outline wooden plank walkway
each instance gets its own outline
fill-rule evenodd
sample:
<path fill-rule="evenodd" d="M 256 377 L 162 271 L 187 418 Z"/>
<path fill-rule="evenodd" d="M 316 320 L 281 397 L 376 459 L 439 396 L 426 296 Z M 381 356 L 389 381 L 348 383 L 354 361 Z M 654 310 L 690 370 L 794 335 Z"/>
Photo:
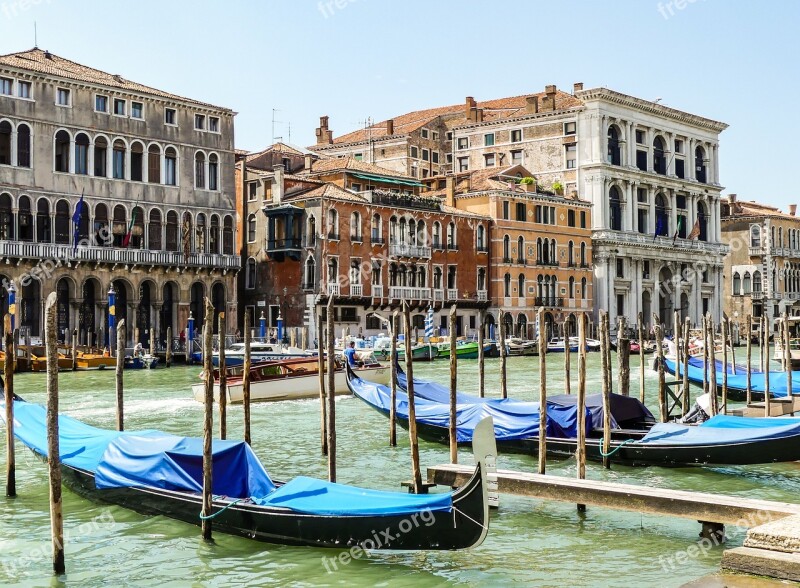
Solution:
<path fill-rule="evenodd" d="M 777 502 L 734 496 L 657 488 L 593 480 L 587 480 L 506 470 L 497 470 L 498 492 L 543 499 L 658 515 L 672 516 L 703 522 L 722 524 L 735 524 L 750 527 L 789 516 L 800 514 L 800 504 Z M 439 485 L 458 486 L 466 482 L 474 468 L 469 465 L 444 464 L 427 468 L 428 481 Z"/>

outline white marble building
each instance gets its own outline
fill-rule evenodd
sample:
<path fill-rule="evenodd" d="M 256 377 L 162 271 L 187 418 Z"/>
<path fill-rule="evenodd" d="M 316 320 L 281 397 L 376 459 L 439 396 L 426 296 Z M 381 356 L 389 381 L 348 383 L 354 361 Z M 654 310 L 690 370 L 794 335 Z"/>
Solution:
<path fill-rule="evenodd" d="M 723 260 L 728 247 L 722 243 L 720 226 L 719 137 L 726 124 L 602 88 L 575 91 L 584 106 L 577 114 L 578 184 L 582 197 L 594 203 L 593 226 L 595 312 L 606 309 L 612 317 L 623 316 L 634 322 L 641 311 L 648 325 L 654 312 L 668 328 L 672 328 L 674 310 L 696 324 L 706 310 L 719 321 L 722 309 Z M 693 229 L 700 234 L 690 240 Z"/>

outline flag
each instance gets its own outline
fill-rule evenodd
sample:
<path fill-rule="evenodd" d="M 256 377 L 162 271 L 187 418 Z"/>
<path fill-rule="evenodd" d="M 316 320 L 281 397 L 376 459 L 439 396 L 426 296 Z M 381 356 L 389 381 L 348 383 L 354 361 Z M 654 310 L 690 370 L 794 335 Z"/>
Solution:
<path fill-rule="evenodd" d="M 662 214 L 656 214 L 656 225 L 654 234 L 653 238 L 653 242 L 655 241 L 656 237 L 660 235 L 663 231 L 664 215 Z"/>
<path fill-rule="evenodd" d="M 74 225 L 73 236 L 73 256 L 76 252 L 80 240 L 80 223 L 85 210 L 84 193 L 82 190 L 81 198 L 76 206 L 72 219 Z"/>
<path fill-rule="evenodd" d="M 673 242 L 672 244 L 674 248 L 676 241 L 683 224 L 683 216 L 678 216 L 677 227 L 673 237 Z"/>
<path fill-rule="evenodd" d="M 135 206 L 133 210 L 132 217 L 126 234 L 123 239 L 122 247 L 127 248 L 129 245 L 132 236 L 132 232 L 136 218 L 137 213 L 138 209 L 138 206 Z"/>
<path fill-rule="evenodd" d="M 698 217 L 692 229 L 687 238 L 690 240 L 696 240 L 700 235 L 701 230 L 700 227 L 700 221 L 699 217 Z"/>

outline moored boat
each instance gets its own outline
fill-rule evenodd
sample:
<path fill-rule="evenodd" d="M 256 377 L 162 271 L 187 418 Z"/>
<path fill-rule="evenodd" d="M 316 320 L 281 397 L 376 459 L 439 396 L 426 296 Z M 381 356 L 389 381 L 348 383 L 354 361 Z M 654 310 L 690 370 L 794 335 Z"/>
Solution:
<path fill-rule="evenodd" d="M 456 356 L 460 359 L 477 359 L 479 354 L 479 346 L 477 341 L 457 341 L 456 350 Z M 437 350 L 437 357 L 449 358 L 450 354 L 450 344 L 448 340 L 447 342 L 440 342 L 436 344 Z M 491 351 L 492 345 L 491 343 L 484 343 L 484 353 Z"/>
<path fill-rule="evenodd" d="M 481 458 L 469 482 L 452 492 L 421 495 L 373 490 L 299 476 L 285 483 L 274 482 L 246 442 L 212 440 L 212 457 L 214 466 L 212 511 L 214 531 L 277 544 L 343 549 L 357 546 L 367 550 L 435 550 L 471 548 L 483 542 L 489 526 L 485 462 Z M 121 432 L 99 429 L 64 415 L 59 415 L 60 462 L 64 485 L 93 500 L 119 505 L 144 514 L 164 516 L 199 526 L 202 501 L 202 439 L 169 435 L 159 431 Z M 45 407 L 14 398 L 15 436 L 38 456 L 48 457 Z"/>
<path fill-rule="evenodd" d="M 251 342 L 251 362 L 256 362 L 273 361 L 285 359 L 302 358 L 314 357 L 316 354 L 309 351 L 293 347 L 283 346 L 277 343 L 255 342 Z M 225 353 L 226 365 L 235 365 L 242 364 L 244 360 L 244 342 L 238 342 L 225 349 Z M 202 353 L 198 351 L 192 354 L 192 360 L 196 363 L 202 363 Z M 219 351 L 213 351 L 212 363 L 216 368 L 219 364 Z"/>
<path fill-rule="evenodd" d="M 506 342 L 509 357 L 510 356 L 534 356 L 538 355 L 538 347 L 536 341 L 525 340 L 518 338 L 509 338 Z"/>

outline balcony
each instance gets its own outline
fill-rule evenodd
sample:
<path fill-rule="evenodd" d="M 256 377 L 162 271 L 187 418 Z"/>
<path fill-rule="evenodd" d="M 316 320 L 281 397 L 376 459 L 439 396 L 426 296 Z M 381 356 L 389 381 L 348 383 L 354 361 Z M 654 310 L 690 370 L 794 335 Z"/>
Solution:
<path fill-rule="evenodd" d="M 351 284 L 350 287 L 350 295 L 354 297 L 359 297 L 363 296 L 363 285 L 361 284 Z"/>
<path fill-rule="evenodd" d="M 382 298 L 383 296 L 383 285 L 376 284 L 372 284 L 371 289 L 373 298 Z"/>
<path fill-rule="evenodd" d="M 592 232 L 593 245 L 616 244 L 631 245 L 649 247 L 661 247 L 667 249 L 674 249 L 672 237 L 663 236 L 655 237 L 651 234 L 646 234 L 607 230 Z M 713 243 L 697 240 L 689 240 L 681 239 L 678 248 L 684 251 L 691 251 L 715 255 L 725 255 L 730 248 L 724 243 Z"/>
<path fill-rule="evenodd" d="M 385 243 L 385 239 L 381 237 L 376 235 L 372 235 L 370 239 L 372 245 L 384 245 Z"/>
<path fill-rule="evenodd" d="M 267 252 L 279 251 L 298 250 L 301 248 L 301 242 L 300 238 L 291 238 L 287 239 L 270 239 L 267 243 Z"/>
<path fill-rule="evenodd" d="M 748 249 L 748 253 L 750 257 L 754 257 L 761 256 L 765 254 L 764 248 L 759 246 L 760 247 L 749 247 Z"/>
<path fill-rule="evenodd" d="M 241 257 L 234 255 L 195 253 L 184 256 L 183 252 L 171 251 L 160 251 L 141 249 L 126 249 L 109 247 L 81 246 L 74 250 L 73 245 L 14 241 L 0 241 L 0 257 L 30 259 L 38 261 L 42 259 L 50 259 L 63 261 L 78 260 L 82 261 L 115 264 L 172 266 L 191 267 L 210 267 L 225 270 L 238 270 L 241 266 Z"/>
<path fill-rule="evenodd" d="M 433 242 L 432 243 L 432 249 L 435 250 L 440 250 L 440 251 L 445 249 L 444 244 L 438 239 L 434 238 Z"/>
<path fill-rule="evenodd" d="M 302 290 L 307 291 L 313 291 L 315 288 L 315 284 L 312 282 L 303 282 L 301 288 L 302 286 Z"/>
<path fill-rule="evenodd" d="M 517 305 L 519 308 L 523 308 L 527 306 L 527 299 L 524 297 L 520 297 L 519 296 Z"/>
<path fill-rule="evenodd" d="M 327 285 L 327 289 L 328 295 L 337 296 L 339 296 L 340 292 L 340 284 L 336 283 L 330 283 Z"/>
<path fill-rule="evenodd" d="M 478 301 L 488 301 L 488 291 L 486 290 L 478 290 L 477 293 L 477 297 Z"/>
<path fill-rule="evenodd" d="M 525 258 L 518 258 L 515 262 L 519 265 L 526 265 L 527 261 Z"/>
<path fill-rule="evenodd" d="M 398 243 L 389 245 L 389 255 L 395 257 L 409 257 L 429 259 L 432 257 L 431 248 L 432 247 L 412 245 L 404 243 Z"/>
<path fill-rule="evenodd" d="M 459 296 L 458 295 L 458 289 L 448 289 L 447 292 L 447 300 L 450 301 L 454 301 L 458 300 Z"/>
<path fill-rule="evenodd" d="M 535 297 L 535 306 L 549 307 L 553 307 L 560 308 L 564 306 L 564 299 L 557 297 Z"/>
<path fill-rule="evenodd" d="M 393 287 L 389 286 L 389 299 L 410 300 L 431 300 L 431 292 L 430 288 L 406 287 Z"/>
<path fill-rule="evenodd" d="M 330 240 L 336 240 L 336 241 L 340 240 L 340 235 L 338 232 L 330 231 L 327 235 L 327 239 Z"/>
<path fill-rule="evenodd" d="M 439 302 L 443 301 L 444 299 L 444 291 L 441 289 L 435 289 L 433 292 L 433 300 Z"/>
<path fill-rule="evenodd" d="M 351 242 L 358 243 L 363 243 L 363 236 L 360 234 L 351 234 L 350 237 Z"/>
<path fill-rule="evenodd" d="M 489 250 L 488 245 L 484 244 L 478 244 L 476 247 L 476 252 L 481 253 L 488 253 Z"/>
<path fill-rule="evenodd" d="M 558 267 L 560 262 L 556 261 L 546 261 L 539 259 L 536 260 L 536 265 L 540 266 L 551 267 Z"/>
<path fill-rule="evenodd" d="M 441 210 L 441 200 L 437 198 L 428 197 L 420 195 L 402 194 L 378 190 L 370 190 L 361 194 L 374 204 L 380 204 L 393 207 L 399 207 L 437 211 Z"/>
<path fill-rule="evenodd" d="M 762 300 L 764 297 L 764 293 L 760 291 L 759 292 L 753 291 L 751 294 L 751 299 L 754 300 Z"/>

